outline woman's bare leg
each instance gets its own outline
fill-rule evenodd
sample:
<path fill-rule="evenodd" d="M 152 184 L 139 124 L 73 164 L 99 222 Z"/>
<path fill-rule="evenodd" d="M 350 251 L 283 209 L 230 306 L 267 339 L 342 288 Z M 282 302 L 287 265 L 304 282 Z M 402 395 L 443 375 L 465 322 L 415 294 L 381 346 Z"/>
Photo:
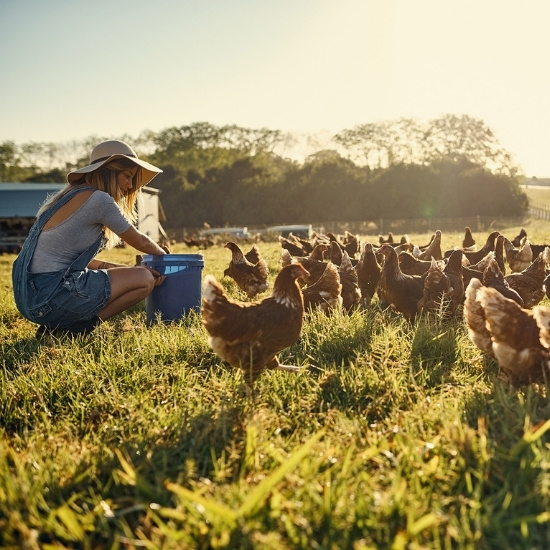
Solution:
<path fill-rule="evenodd" d="M 115 268 L 109 269 L 110 280 L 111 284 L 111 297 L 109 301 L 97 314 L 100 319 L 105 320 L 131 307 L 147 297 L 156 285 L 160 284 L 164 281 L 164 277 L 155 277 L 152 269 L 141 267 L 135 267 L 133 268 Z"/>

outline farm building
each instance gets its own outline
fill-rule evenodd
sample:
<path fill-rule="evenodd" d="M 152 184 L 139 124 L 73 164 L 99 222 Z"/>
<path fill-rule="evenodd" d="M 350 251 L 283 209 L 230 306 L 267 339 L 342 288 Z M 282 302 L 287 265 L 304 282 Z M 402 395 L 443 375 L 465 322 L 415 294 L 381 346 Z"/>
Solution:
<path fill-rule="evenodd" d="M 0 251 L 9 252 L 18 252 L 27 235 L 30 228 L 34 222 L 38 209 L 48 196 L 55 193 L 66 185 L 62 183 L 8 183 L 0 182 Z M 138 229 L 156 241 L 167 238 L 161 223 L 166 220 L 159 198 L 159 190 L 151 187 L 144 187 L 137 205 L 139 215 L 137 225 Z"/>

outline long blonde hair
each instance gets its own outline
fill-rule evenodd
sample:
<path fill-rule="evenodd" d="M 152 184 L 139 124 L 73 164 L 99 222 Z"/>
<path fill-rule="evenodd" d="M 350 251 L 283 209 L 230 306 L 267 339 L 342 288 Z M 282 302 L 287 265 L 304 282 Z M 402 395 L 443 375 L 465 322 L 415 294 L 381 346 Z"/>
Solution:
<path fill-rule="evenodd" d="M 85 184 L 95 189 L 108 193 L 114 200 L 119 207 L 124 217 L 131 223 L 135 223 L 138 218 L 136 206 L 137 199 L 140 194 L 142 175 L 141 168 L 131 161 L 125 158 L 120 158 L 112 161 L 91 172 L 82 175 L 80 179 L 68 185 L 46 200 L 41 206 L 37 213 L 37 217 L 47 210 L 73 189 L 75 185 Z M 132 180 L 133 184 L 131 189 L 125 193 L 122 192 L 117 181 L 117 174 L 121 172 L 137 166 L 137 171 Z M 105 226 L 103 229 L 106 240 L 106 248 L 111 248 L 120 242 L 120 238 Z"/>

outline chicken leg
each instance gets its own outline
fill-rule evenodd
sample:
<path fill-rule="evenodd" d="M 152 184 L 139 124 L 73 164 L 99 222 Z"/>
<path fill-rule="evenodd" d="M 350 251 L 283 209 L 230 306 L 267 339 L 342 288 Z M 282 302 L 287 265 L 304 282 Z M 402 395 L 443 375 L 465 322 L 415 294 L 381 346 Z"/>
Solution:
<path fill-rule="evenodd" d="M 278 370 L 283 370 L 289 372 L 293 372 L 297 373 L 300 372 L 301 368 L 297 366 L 292 365 L 278 364 L 279 365 L 275 368 Z"/>

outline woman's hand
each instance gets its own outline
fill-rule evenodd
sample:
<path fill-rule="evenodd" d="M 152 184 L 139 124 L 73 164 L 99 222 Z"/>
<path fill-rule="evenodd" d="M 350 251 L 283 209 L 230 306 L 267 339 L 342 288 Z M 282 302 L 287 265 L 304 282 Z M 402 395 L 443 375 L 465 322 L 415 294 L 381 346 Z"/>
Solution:
<path fill-rule="evenodd" d="M 155 280 L 154 285 L 154 286 L 158 286 L 163 283 L 166 278 L 166 276 L 161 274 L 150 266 L 140 265 L 141 268 L 149 270 L 152 274 Z"/>

